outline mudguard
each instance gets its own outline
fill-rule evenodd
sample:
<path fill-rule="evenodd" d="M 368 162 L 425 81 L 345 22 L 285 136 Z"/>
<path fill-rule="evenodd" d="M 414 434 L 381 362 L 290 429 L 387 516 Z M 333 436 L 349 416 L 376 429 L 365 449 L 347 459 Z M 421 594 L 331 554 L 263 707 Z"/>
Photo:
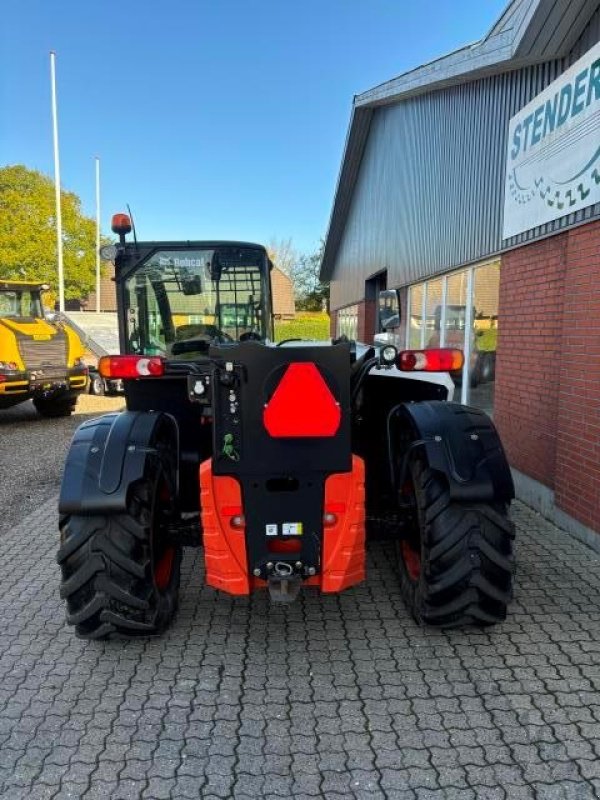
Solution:
<path fill-rule="evenodd" d="M 178 429 L 174 418 L 165 413 L 124 411 L 119 413 L 110 414 L 84 422 L 75 432 L 66 461 L 59 499 L 59 513 L 85 515 L 126 512 L 129 487 L 144 476 L 148 459 L 157 457 L 157 442 L 168 441 L 168 458 L 175 466 L 178 462 Z"/>
<path fill-rule="evenodd" d="M 447 478 L 452 499 L 473 502 L 510 502 L 515 496 L 511 472 L 498 434 L 490 418 L 480 410 L 458 404 L 439 401 L 428 401 L 402 405 L 398 413 L 411 427 L 421 445 L 425 449 L 429 465 L 433 470 L 443 473 Z M 414 443 L 405 458 L 409 457 L 415 447 Z"/>

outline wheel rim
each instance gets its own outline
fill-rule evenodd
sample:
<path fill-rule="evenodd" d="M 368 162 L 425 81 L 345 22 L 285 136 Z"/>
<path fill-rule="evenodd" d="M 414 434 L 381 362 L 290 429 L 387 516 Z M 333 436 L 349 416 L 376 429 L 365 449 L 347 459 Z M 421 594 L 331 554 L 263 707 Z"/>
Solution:
<path fill-rule="evenodd" d="M 173 568 L 174 552 L 173 547 L 166 549 L 162 557 L 155 566 L 154 575 L 154 580 L 159 591 L 164 591 L 168 586 L 170 582 Z"/>
<path fill-rule="evenodd" d="M 421 573 L 421 560 L 420 553 L 415 549 L 411 545 L 407 540 L 402 540 L 400 544 L 400 548 L 402 556 L 409 578 L 414 582 L 419 580 Z"/>
<path fill-rule="evenodd" d="M 401 489 L 401 495 L 406 511 L 408 527 L 407 534 L 399 543 L 400 554 L 409 580 L 415 584 L 419 581 L 421 574 L 421 532 L 415 484 L 411 474 L 405 481 Z"/>
<path fill-rule="evenodd" d="M 161 473 L 155 495 L 152 552 L 152 562 L 154 583 L 160 592 L 164 592 L 170 585 L 173 569 L 175 549 L 166 542 L 166 519 L 171 502 L 171 494 L 168 483 Z"/>

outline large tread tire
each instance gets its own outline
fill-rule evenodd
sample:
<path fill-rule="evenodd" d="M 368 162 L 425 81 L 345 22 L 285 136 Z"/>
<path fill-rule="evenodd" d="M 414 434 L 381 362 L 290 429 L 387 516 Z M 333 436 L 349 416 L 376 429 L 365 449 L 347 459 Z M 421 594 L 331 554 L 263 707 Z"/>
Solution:
<path fill-rule="evenodd" d="M 33 399 L 33 403 L 38 413 L 45 418 L 58 418 L 71 416 L 75 409 L 78 396 L 68 395 L 55 398 L 49 398 L 37 397 Z"/>
<path fill-rule="evenodd" d="M 398 546 L 398 560 L 402 595 L 417 623 L 447 628 L 472 625 L 485 626 L 503 621 L 506 617 L 507 607 L 512 597 L 514 569 L 513 543 L 515 527 L 508 517 L 506 504 L 461 503 L 451 500 L 446 479 L 432 470 L 419 457 L 411 463 L 411 476 L 414 489 L 415 514 L 413 535 Z M 413 557 L 416 551 L 421 570 L 416 575 Z"/>
<path fill-rule="evenodd" d="M 89 639 L 102 639 L 114 634 L 129 636 L 159 634 L 165 630 L 176 612 L 180 580 L 181 546 L 170 547 L 170 571 L 167 584 L 158 588 L 153 547 L 154 538 L 156 481 L 145 481 L 132 488 L 128 513 L 100 516 L 66 516 L 60 521 L 61 543 L 57 558 L 62 574 L 60 593 L 67 603 L 67 622 L 74 626 L 79 637 Z"/>

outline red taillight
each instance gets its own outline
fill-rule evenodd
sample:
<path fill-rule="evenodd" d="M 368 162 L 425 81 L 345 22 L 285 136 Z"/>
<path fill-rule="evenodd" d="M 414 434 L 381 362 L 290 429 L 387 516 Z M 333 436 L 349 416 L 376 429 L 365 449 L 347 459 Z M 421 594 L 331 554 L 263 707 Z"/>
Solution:
<path fill-rule="evenodd" d="M 98 371 L 102 377 L 107 378 L 122 378 L 120 379 L 163 376 L 165 362 L 161 357 L 153 356 L 151 357 L 143 356 L 119 355 L 117 356 L 105 356 L 101 358 L 98 363 Z"/>
<path fill-rule="evenodd" d="M 446 348 L 437 348 L 439 349 L 415 350 L 407 350 L 399 353 L 396 362 L 398 369 L 403 371 L 455 372 L 463 368 L 464 357 L 461 350 Z"/>

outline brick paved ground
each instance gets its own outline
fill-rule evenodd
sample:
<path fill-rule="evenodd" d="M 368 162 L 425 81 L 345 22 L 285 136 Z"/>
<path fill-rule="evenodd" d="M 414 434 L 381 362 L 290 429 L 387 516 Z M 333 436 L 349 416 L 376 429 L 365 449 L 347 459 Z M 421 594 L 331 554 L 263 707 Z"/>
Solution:
<path fill-rule="evenodd" d="M 516 598 L 507 624 L 482 632 L 439 632 L 416 628 L 400 601 L 389 552 L 383 544 L 371 545 L 368 584 L 336 598 L 307 594 L 291 608 L 269 608 L 264 596 L 234 601 L 201 586 L 199 555 L 189 554 L 185 561 L 180 613 L 171 631 L 161 639 L 100 643 L 81 643 L 65 625 L 57 590 L 55 502 L 51 502 L 4 535 L 0 573 L 0 797 L 15 800 L 19 798 L 335 798 L 592 798 L 600 796 L 600 557 L 518 504 L 513 512 L 519 528 L 519 572 Z"/>

